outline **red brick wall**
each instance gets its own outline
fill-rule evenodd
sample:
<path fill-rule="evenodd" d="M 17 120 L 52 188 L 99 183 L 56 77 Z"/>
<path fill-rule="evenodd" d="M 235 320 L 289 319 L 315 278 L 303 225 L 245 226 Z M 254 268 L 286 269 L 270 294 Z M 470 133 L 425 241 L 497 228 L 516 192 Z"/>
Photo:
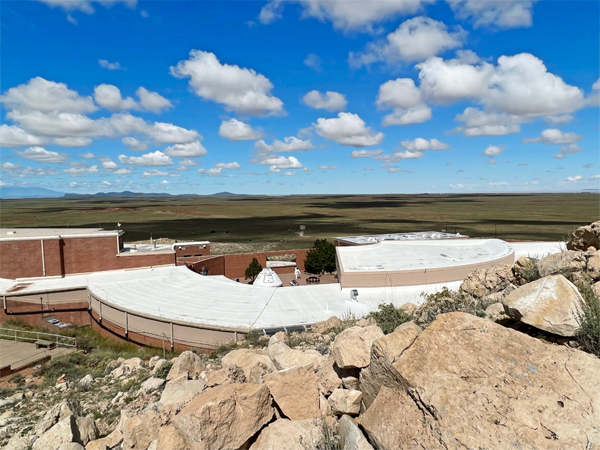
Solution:
<path fill-rule="evenodd" d="M 192 265 L 192 269 L 200 274 L 202 267 L 206 268 L 209 275 L 224 275 L 231 279 L 244 278 L 246 269 L 255 257 L 264 268 L 267 264 L 267 256 L 280 255 L 294 253 L 296 254 L 296 264 L 301 270 L 305 270 L 304 263 L 309 249 L 304 249 L 300 250 L 291 250 L 264 252 L 241 254 L 232 254 L 224 255 L 201 261 Z M 276 268 L 274 272 L 281 273 L 293 273 L 295 267 L 286 267 L 282 268 Z"/>
<path fill-rule="evenodd" d="M 41 247 L 40 241 L 33 240 L 29 241 L 8 241 L 0 242 L 0 278 L 32 277 L 41 276 L 42 272 Z"/>
<path fill-rule="evenodd" d="M 7 313 L 5 313 L 4 308 L 0 308 L 0 323 L 4 323 L 7 319 L 16 319 L 21 320 L 30 325 L 38 325 L 43 327 L 52 332 L 58 332 L 60 329 L 44 320 L 44 318 L 51 316 L 62 322 L 80 325 L 90 325 L 91 322 L 88 310 L 88 302 L 82 302 L 65 303 L 58 305 L 54 305 L 55 309 L 66 310 L 76 310 L 74 311 L 53 311 L 50 309 L 45 309 L 41 310 L 39 305 L 28 303 L 23 303 L 13 300 L 7 300 Z"/>
<path fill-rule="evenodd" d="M 92 237 L 86 238 L 52 239 L 44 240 L 44 259 L 46 271 L 45 276 L 56 276 L 71 274 L 162 265 L 173 265 L 175 261 L 174 255 L 169 253 L 149 255 L 137 254 L 129 256 L 117 256 L 117 237 Z M 39 277 L 44 276 L 42 261 L 41 240 L 0 241 L 0 278 L 12 278 Z"/>

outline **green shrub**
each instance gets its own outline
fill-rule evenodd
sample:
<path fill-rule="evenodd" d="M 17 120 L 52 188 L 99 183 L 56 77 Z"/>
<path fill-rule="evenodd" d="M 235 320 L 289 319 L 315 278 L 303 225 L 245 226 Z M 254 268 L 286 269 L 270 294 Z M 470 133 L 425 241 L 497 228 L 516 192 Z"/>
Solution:
<path fill-rule="evenodd" d="M 580 282 L 577 286 L 582 296 L 583 300 L 577 311 L 577 319 L 580 329 L 577 337 L 581 348 L 585 351 L 600 357 L 600 299 L 593 291 L 590 283 Z"/>
<path fill-rule="evenodd" d="M 158 378 L 166 379 L 173 365 L 171 362 L 169 362 L 159 367 L 159 369 L 155 371 L 154 376 Z"/>
<path fill-rule="evenodd" d="M 463 312 L 481 317 L 485 317 L 486 304 L 480 300 L 466 293 L 462 292 L 451 291 L 445 286 L 441 291 L 434 294 L 427 295 L 424 304 L 419 308 L 415 314 L 415 322 L 421 326 L 425 327 L 432 323 L 439 314 L 454 312 Z"/>
<path fill-rule="evenodd" d="M 53 358 L 49 364 L 43 366 L 35 373 L 44 377 L 44 385 L 49 386 L 55 385 L 58 378 L 64 374 L 66 376 L 67 380 L 74 381 L 78 380 L 88 373 L 86 366 L 86 356 L 80 353 L 71 353 L 66 355 Z"/>
<path fill-rule="evenodd" d="M 391 333 L 400 325 L 406 322 L 413 320 L 413 316 L 400 309 L 395 308 L 393 304 L 380 304 L 378 310 L 370 313 L 367 317 L 372 317 L 385 334 Z"/>
<path fill-rule="evenodd" d="M 262 344 L 261 340 L 263 335 L 257 330 L 251 330 L 251 331 L 247 333 L 244 337 L 244 343 L 248 345 L 254 346 L 258 346 Z"/>
<path fill-rule="evenodd" d="M 256 278 L 258 274 L 263 270 L 262 266 L 255 257 L 254 257 L 248 267 L 245 271 L 245 279 L 250 279 L 253 283 Z"/>
<path fill-rule="evenodd" d="M 312 274 L 320 274 L 326 272 L 330 273 L 336 271 L 336 253 L 335 246 L 325 239 L 318 239 L 314 241 L 313 248 L 306 254 L 305 265 L 306 271 Z"/>

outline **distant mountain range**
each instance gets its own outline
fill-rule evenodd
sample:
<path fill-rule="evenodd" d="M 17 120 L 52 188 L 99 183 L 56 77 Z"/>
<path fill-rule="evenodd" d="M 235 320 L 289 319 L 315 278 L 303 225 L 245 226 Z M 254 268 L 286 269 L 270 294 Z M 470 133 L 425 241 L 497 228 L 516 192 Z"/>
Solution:
<path fill-rule="evenodd" d="M 95 198 L 118 197 L 138 197 L 142 198 L 155 197 L 195 196 L 200 196 L 197 194 L 188 194 L 174 195 L 167 193 L 138 193 L 129 191 L 117 192 L 101 192 L 93 194 L 64 193 L 44 188 L 32 187 L 15 187 L 7 186 L 5 187 L 0 187 L 0 198 L 4 199 L 31 198 L 80 198 L 91 197 Z M 220 193 L 210 194 L 205 196 L 220 197 L 241 196 L 246 194 L 236 194 L 229 192 L 218 192 Z"/>
<path fill-rule="evenodd" d="M 64 197 L 66 193 L 50 190 L 50 189 L 35 187 L 16 187 L 7 186 L 3 187 L 0 187 L 0 198 L 6 199 L 15 198 L 55 198 Z"/>

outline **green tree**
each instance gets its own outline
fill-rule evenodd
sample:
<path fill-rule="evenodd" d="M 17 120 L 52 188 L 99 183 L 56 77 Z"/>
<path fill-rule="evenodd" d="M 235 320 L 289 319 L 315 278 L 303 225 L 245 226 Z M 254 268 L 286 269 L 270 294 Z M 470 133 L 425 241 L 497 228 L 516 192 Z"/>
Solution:
<path fill-rule="evenodd" d="M 253 258 L 247 269 L 245 271 L 245 277 L 246 279 L 250 279 L 253 283 L 257 276 L 262 270 L 262 266 L 258 261 L 256 258 Z"/>
<path fill-rule="evenodd" d="M 314 243 L 312 249 L 307 254 L 305 262 L 305 267 L 308 272 L 314 274 L 320 274 L 324 272 L 334 272 L 336 269 L 336 255 L 335 246 L 325 239 L 317 239 Z"/>

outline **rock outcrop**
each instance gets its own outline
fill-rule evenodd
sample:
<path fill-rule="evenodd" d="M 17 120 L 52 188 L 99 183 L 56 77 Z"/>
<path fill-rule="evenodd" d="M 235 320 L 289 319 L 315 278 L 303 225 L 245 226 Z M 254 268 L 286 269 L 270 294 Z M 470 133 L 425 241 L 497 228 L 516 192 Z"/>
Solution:
<path fill-rule="evenodd" d="M 261 350 L 239 349 L 237 350 L 233 350 L 222 358 L 222 363 L 224 367 L 229 366 L 236 366 L 242 369 L 247 380 L 252 383 L 262 383 L 262 374 L 270 373 L 277 370 L 276 366 L 268 355 Z"/>
<path fill-rule="evenodd" d="M 382 330 L 376 326 L 359 327 L 355 326 L 342 331 L 335 339 L 331 346 L 330 351 L 338 367 L 343 369 L 348 368 L 363 368 L 369 366 L 371 344 L 376 340 L 383 336 Z"/>
<path fill-rule="evenodd" d="M 576 287 L 562 275 L 545 277 L 521 287 L 509 294 L 503 301 L 506 313 L 511 317 L 542 330 L 563 336 L 571 337 L 576 335 L 579 329 L 577 318 L 577 312 L 580 308 L 583 300 Z"/>
<path fill-rule="evenodd" d="M 553 346 L 487 320 L 463 313 L 450 313 L 439 316 L 393 364 L 407 387 L 401 390 L 383 386 L 374 402 L 360 418 L 360 423 L 372 443 L 380 450 L 406 448 L 451 449 L 478 448 L 505 450 L 508 444 L 516 448 L 554 450 L 600 447 L 600 368 L 600 360 L 588 354 L 562 346 Z"/>
<path fill-rule="evenodd" d="M 263 430 L 256 441 L 250 448 L 250 450 L 303 450 L 315 448 L 323 439 L 323 433 L 321 421 L 308 419 L 291 421 L 286 419 L 280 419 L 270 424 Z"/>
<path fill-rule="evenodd" d="M 600 221 L 596 221 L 589 225 L 582 226 L 576 229 L 567 245 L 567 250 L 573 250 L 586 251 L 590 246 L 600 250 Z"/>
<path fill-rule="evenodd" d="M 506 264 L 502 264 L 486 269 L 477 269 L 469 273 L 467 277 L 462 283 L 460 288 L 461 290 L 478 298 L 482 298 L 501 291 L 507 288 L 515 280 L 511 266 Z"/>
<path fill-rule="evenodd" d="M 538 269 L 541 277 L 545 277 L 559 274 L 564 276 L 569 279 L 572 279 L 573 274 L 580 272 L 586 269 L 586 259 L 584 253 L 580 251 L 564 251 L 547 256 L 538 261 Z"/>
<path fill-rule="evenodd" d="M 314 372 L 314 368 L 312 363 L 307 365 L 295 367 L 266 375 L 264 380 L 275 402 L 285 416 L 290 419 L 295 420 L 300 420 L 318 417 L 320 416 L 318 379 Z"/>
<path fill-rule="evenodd" d="M 214 449 L 229 450 L 236 450 L 240 448 L 266 424 L 270 421 L 273 415 L 272 399 L 266 384 L 224 384 L 207 390 L 194 398 L 172 421 L 179 434 L 185 439 L 191 449 L 198 450 L 210 450 Z"/>
<path fill-rule="evenodd" d="M 193 379 L 197 379 L 205 368 L 200 357 L 191 351 L 185 351 L 178 357 L 175 360 L 172 367 L 167 376 L 167 380 L 170 380 L 182 377 Z"/>

